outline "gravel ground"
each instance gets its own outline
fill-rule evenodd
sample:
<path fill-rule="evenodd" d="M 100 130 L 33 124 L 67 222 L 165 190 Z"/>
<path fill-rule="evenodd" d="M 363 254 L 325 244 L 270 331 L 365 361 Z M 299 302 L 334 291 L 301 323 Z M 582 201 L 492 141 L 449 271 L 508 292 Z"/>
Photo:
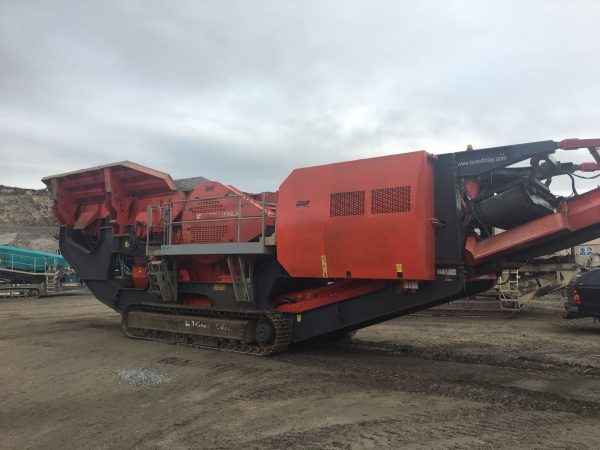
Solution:
<path fill-rule="evenodd" d="M 0 302 L 0 441 L 5 449 L 42 448 L 315 448 L 458 448 L 600 448 L 600 385 L 600 327 L 591 320 L 563 321 L 560 301 L 538 301 L 513 319 L 410 316 L 359 331 L 350 343 L 297 346 L 285 354 L 269 358 L 223 353 L 124 338 L 120 330 L 119 316 L 88 296 L 63 296 L 32 301 L 8 300 Z"/>
<path fill-rule="evenodd" d="M 124 382 L 138 386 L 145 386 L 143 387 L 158 385 L 171 382 L 171 378 L 155 370 L 144 368 L 122 368 L 115 371 L 115 376 Z"/>

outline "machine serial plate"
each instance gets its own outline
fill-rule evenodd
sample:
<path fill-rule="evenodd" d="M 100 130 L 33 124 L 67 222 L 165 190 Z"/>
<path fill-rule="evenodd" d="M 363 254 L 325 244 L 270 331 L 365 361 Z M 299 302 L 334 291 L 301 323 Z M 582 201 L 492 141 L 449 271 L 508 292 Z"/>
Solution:
<path fill-rule="evenodd" d="M 455 269 L 437 269 L 436 272 L 439 275 L 452 276 L 456 276 L 457 274 L 457 270 Z"/>

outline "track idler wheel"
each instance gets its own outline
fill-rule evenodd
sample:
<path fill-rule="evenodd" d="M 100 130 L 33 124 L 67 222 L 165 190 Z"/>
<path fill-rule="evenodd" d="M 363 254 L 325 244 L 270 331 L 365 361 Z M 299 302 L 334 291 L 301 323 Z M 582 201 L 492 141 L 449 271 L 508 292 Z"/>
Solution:
<path fill-rule="evenodd" d="M 255 337 L 256 341 L 259 345 L 264 346 L 268 345 L 274 342 L 276 333 L 274 327 L 270 321 L 261 320 L 257 324 L 255 328 Z"/>

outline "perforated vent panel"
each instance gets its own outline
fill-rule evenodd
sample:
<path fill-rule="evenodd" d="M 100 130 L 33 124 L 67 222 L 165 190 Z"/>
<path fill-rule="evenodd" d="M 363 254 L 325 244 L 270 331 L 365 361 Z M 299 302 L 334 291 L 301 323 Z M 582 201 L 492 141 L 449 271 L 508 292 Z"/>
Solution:
<path fill-rule="evenodd" d="M 212 243 L 218 243 L 222 242 L 225 235 L 227 231 L 227 225 L 194 225 L 190 227 L 191 241 L 193 243 L 201 244 Z"/>
<path fill-rule="evenodd" d="M 190 206 L 190 211 L 195 214 L 210 213 L 217 213 L 225 211 L 225 209 L 221 203 L 216 199 L 201 199 L 203 200 L 191 201 L 189 202 L 194 206 Z"/>
<path fill-rule="evenodd" d="M 356 191 L 352 192 L 346 192 L 330 193 L 330 217 L 341 216 L 364 215 L 365 191 Z"/>
<path fill-rule="evenodd" d="M 410 186 L 402 186 L 400 187 L 396 187 L 376 189 L 372 190 L 371 214 L 377 214 L 407 212 L 411 210 L 410 195 L 411 190 Z"/>

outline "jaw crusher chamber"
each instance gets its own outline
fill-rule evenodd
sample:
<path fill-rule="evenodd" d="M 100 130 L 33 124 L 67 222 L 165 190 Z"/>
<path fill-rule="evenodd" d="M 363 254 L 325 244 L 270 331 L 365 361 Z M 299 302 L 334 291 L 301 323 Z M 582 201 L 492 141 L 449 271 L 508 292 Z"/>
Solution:
<path fill-rule="evenodd" d="M 44 178 L 54 197 L 53 211 L 61 223 L 60 250 L 99 300 L 122 314 L 123 328 L 127 336 L 265 356 L 282 351 L 291 343 L 323 336 L 338 337 L 354 330 L 491 288 L 502 268 L 519 266 L 531 258 L 600 236 L 600 188 L 564 199 L 550 191 L 551 180 L 556 176 L 584 177 L 576 172 L 600 171 L 599 140 L 568 139 L 560 142 L 546 141 L 435 155 L 420 151 L 297 169 L 286 178 L 278 192 L 248 193 L 231 186 L 203 179 L 184 183 L 175 182 L 168 175 L 127 161 Z M 557 162 L 554 153 L 587 148 L 595 161 L 581 164 Z"/>

